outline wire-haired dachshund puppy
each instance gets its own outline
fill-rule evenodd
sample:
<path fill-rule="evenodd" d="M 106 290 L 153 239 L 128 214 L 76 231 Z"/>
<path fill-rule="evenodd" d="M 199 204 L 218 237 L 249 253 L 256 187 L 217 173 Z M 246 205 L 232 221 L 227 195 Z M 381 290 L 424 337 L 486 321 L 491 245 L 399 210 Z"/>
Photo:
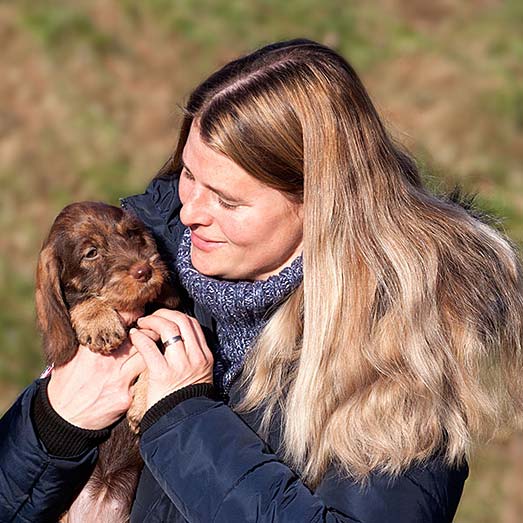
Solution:
<path fill-rule="evenodd" d="M 58 367 L 73 359 L 80 343 L 101 354 L 108 354 L 126 339 L 130 322 L 143 315 L 145 306 L 154 302 L 173 309 L 179 302 L 169 282 L 168 271 L 158 252 L 154 239 L 135 216 L 117 207 L 97 202 L 79 202 L 65 207 L 57 217 L 43 246 L 38 261 L 36 288 L 36 305 L 38 326 L 42 333 L 45 356 L 48 363 Z M 129 423 L 120 423 L 107 441 L 100 446 L 98 462 L 90 479 L 67 514 L 67 521 L 127 522 L 142 462 L 138 451 L 137 430 L 145 407 L 145 393 L 144 380 L 140 379 L 136 385 L 133 404 L 128 414 Z"/>

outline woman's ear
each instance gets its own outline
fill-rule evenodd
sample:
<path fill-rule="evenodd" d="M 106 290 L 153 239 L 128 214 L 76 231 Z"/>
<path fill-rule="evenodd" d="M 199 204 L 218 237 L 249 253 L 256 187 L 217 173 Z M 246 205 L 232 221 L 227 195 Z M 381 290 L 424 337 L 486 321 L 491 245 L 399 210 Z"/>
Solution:
<path fill-rule="evenodd" d="M 42 334 L 44 353 L 48 364 L 62 365 L 71 359 L 76 352 L 78 345 L 75 333 L 71 325 L 69 311 L 64 299 L 60 276 L 62 265 L 52 242 L 47 242 L 40 253 L 37 267 L 35 300 L 36 304 L 37 324 Z"/>

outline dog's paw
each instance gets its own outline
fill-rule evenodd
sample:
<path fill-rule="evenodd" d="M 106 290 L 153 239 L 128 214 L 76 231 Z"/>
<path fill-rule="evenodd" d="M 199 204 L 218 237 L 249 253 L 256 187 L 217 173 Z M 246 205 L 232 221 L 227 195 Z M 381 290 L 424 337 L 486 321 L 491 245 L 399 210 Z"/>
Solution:
<path fill-rule="evenodd" d="M 122 344 L 127 336 L 127 332 L 125 328 L 122 324 L 118 317 L 113 320 L 115 321 L 107 321 L 100 325 L 97 331 L 92 333 L 93 334 L 89 337 L 91 341 L 87 343 L 88 346 L 92 351 L 104 354 L 108 354 Z"/>
<path fill-rule="evenodd" d="M 113 350 L 120 346 L 127 336 L 127 331 L 122 319 L 118 313 L 110 307 L 102 306 L 97 302 L 81 304 L 71 310 L 71 319 L 79 343 L 89 347 L 92 351 L 104 354 L 108 354 Z"/>

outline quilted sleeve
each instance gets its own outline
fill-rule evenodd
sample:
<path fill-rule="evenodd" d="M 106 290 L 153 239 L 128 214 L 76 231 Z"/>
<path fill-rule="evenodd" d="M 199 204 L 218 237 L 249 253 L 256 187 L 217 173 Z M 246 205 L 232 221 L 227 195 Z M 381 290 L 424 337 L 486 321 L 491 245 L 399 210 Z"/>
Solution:
<path fill-rule="evenodd" d="M 49 454 L 37 438 L 30 415 L 31 403 L 37 391 L 37 381 L 27 388 L 0 421 L 0 519 L 1 523 L 20 522 L 55 523 L 70 504 L 83 485 L 87 482 L 96 462 L 98 449 L 91 449 L 79 455 L 65 458 L 54 457 Z"/>
<path fill-rule="evenodd" d="M 188 521 L 201 523 L 239 521 L 245 522 L 312 523 L 451 523 L 467 473 L 466 468 L 453 470 L 447 468 L 438 462 L 411 470 L 394 481 L 386 477 L 373 477 L 366 489 L 337 473 L 334 469 L 330 470 L 315 492 L 311 492 L 300 479 L 234 411 L 222 402 L 203 397 L 184 400 L 144 432 L 141 442 L 141 453 L 152 474 L 171 500 Z"/>
<path fill-rule="evenodd" d="M 320 497 L 310 492 L 299 479 L 231 409 L 219 401 L 201 397 L 186 400 L 162 417 L 142 435 L 141 452 L 150 471 L 175 505 L 188 521 L 205 523 L 234 521 L 251 522 L 303 522 L 354 523 L 358 521 L 332 507 L 328 507 Z"/>

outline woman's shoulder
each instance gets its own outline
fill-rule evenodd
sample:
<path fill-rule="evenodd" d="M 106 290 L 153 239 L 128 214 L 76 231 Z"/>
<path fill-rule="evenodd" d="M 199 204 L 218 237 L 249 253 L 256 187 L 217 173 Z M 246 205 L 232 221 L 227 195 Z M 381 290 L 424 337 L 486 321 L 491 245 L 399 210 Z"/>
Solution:
<path fill-rule="evenodd" d="M 119 199 L 122 208 L 135 214 L 145 225 L 153 235 L 163 253 L 169 258 L 175 259 L 178 246 L 184 230 L 184 226 L 181 222 L 179 216 L 181 204 L 178 192 L 178 178 L 172 175 L 156 176 L 148 185 L 144 193 L 129 196 Z"/>
<path fill-rule="evenodd" d="M 316 492 L 328 504 L 339 508 L 358 520 L 371 523 L 413 523 L 421 521 L 425 523 L 449 523 L 453 520 L 463 489 L 464 483 L 468 475 L 468 466 L 465 460 L 461 465 L 447 465 L 441 457 L 437 456 L 425 462 L 413 465 L 402 473 L 396 476 L 385 474 L 373 473 L 363 485 L 347 477 L 333 466 L 326 473 Z"/>
<path fill-rule="evenodd" d="M 178 178 L 171 175 L 158 176 L 151 180 L 143 193 L 120 198 L 121 207 L 136 213 L 146 223 L 160 219 L 169 221 L 179 214 L 181 204 L 178 193 Z"/>

